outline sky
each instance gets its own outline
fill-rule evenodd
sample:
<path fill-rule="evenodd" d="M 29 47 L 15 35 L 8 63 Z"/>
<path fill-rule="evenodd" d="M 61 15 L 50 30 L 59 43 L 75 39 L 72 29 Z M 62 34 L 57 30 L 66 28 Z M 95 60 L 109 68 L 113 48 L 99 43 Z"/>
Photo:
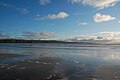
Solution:
<path fill-rule="evenodd" d="M 11 38 L 30 39 L 54 39 L 61 40 L 65 39 L 74 40 L 72 39 L 81 40 L 87 39 L 105 40 L 116 39 L 117 41 L 120 37 L 120 0 L 0 0 L 0 37 L 1 39 L 6 38 Z"/>

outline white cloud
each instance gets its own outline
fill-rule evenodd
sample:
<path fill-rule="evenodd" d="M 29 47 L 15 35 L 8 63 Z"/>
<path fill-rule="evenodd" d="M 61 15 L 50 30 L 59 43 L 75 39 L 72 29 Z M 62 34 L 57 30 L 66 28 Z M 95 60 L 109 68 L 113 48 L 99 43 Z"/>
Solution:
<path fill-rule="evenodd" d="M 88 24 L 89 23 L 83 22 L 82 23 L 78 23 L 78 25 L 83 25 L 84 26 Z"/>
<path fill-rule="evenodd" d="M 74 3 L 78 3 L 82 1 L 83 0 L 71 0 L 73 4 Z"/>
<path fill-rule="evenodd" d="M 120 21 L 117 22 L 120 23 Z"/>
<path fill-rule="evenodd" d="M 63 12 L 59 12 L 58 14 L 49 14 L 48 17 L 50 19 L 63 19 L 69 16 L 67 13 Z"/>
<path fill-rule="evenodd" d="M 55 34 L 54 32 L 23 32 L 23 35 L 22 36 L 26 39 L 31 39 L 38 40 L 43 39 L 47 39 L 52 37 L 56 35 Z"/>
<path fill-rule="evenodd" d="M 69 42 L 89 42 L 89 43 L 101 43 L 101 44 L 104 44 L 104 43 L 119 43 L 120 42 L 120 38 L 117 38 L 112 36 L 105 36 L 105 34 L 103 34 L 102 36 L 100 34 L 99 35 L 93 35 L 92 37 L 91 35 L 80 35 L 81 36 L 73 37 L 73 38 L 66 39 L 66 41 L 69 41 Z M 101 33 L 101 32 L 100 32 Z"/>
<path fill-rule="evenodd" d="M 42 19 L 40 14 L 36 14 L 34 17 L 36 17 L 33 19 L 37 20 L 41 20 Z"/>
<path fill-rule="evenodd" d="M 109 15 L 103 15 L 100 13 L 96 13 L 94 17 L 93 17 L 95 22 L 99 22 L 97 23 L 101 22 L 113 20 L 116 18 Z"/>
<path fill-rule="evenodd" d="M 12 38 L 9 34 L 0 33 L 0 39 L 7 39 Z"/>
<path fill-rule="evenodd" d="M 40 32 L 40 35 L 50 37 L 54 36 L 56 34 L 53 32 Z"/>
<path fill-rule="evenodd" d="M 1 8 L 2 7 L 4 7 L 8 8 L 13 9 L 21 13 L 22 14 L 26 14 L 30 12 L 28 9 L 24 8 L 17 7 L 14 5 L 6 3 L 0 3 Z"/>
<path fill-rule="evenodd" d="M 29 13 L 29 10 L 28 10 L 24 8 L 17 8 L 17 9 L 20 13 L 25 14 Z"/>
<path fill-rule="evenodd" d="M 120 35 L 120 32 L 115 32 L 117 31 L 113 32 L 100 32 L 96 34 L 100 34 L 113 37 L 116 36 Z"/>
<path fill-rule="evenodd" d="M 97 8 L 102 9 L 106 7 L 113 6 L 118 2 L 120 1 L 120 0 L 71 0 L 73 4 L 74 3 L 82 3 L 82 4 L 91 6 Z"/>
<path fill-rule="evenodd" d="M 39 0 L 39 1 L 41 5 L 45 5 L 51 2 L 51 0 Z"/>
<path fill-rule="evenodd" d="M 88 35 L 90 36 L 84 35 L 80 35 L 82 36 L 74 37 L 78 40 L 86 40 L 95 39 L 96 37 L 97 36 L 92 36 Z"/>
<path fill-rule="evenodd" d="M 5 3 L 0 3 L 0 6 L 5 7 L 13 7 L 13 5 Z"/>
<path fill-rule="evenodd" d="M 120 43 L 120 37 L 117 36 L 120 36 L 120 32 L 119 31 L 115 31 L 109 32 L 111 31 L 106 31 L 104 32 L 100 32 L 89 35 L 90 34 L 86 35 L 80 35 L 75 37 L 75 36 L 71 38 L 67 39 L 66 40 L 66 41 L 73 42 L 84 42 L 97 43 L 103 43 L 101 44 L 108 43 Z"/>
<path fill-rule="evenodd" d="M 40 17 L 40 14 L 36 14 L 36 17 Z"/>
<path fill-rule="evenodd" d="M 57 14 L 48 14 L 47 16 L 41 17 L 41 20 L 46 19 L 64 19 L 70 15 L 65 12 L 60 12 Z"/>

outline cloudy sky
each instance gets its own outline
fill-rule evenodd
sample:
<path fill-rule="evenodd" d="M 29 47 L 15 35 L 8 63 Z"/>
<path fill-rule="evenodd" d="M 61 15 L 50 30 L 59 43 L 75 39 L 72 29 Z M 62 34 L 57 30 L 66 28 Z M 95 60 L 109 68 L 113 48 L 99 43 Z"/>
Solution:
<path fill-rule="evenodd" d="M 82 39 L 80 38 L 86 39 L 84 38 L 107 39 L 116 39 L 120 38 L 120 0 L 0 0 L 0 38 L 11 38 L 9 37 L 16 38 L 36 39 L 62 39 L 77 38 Z"/>

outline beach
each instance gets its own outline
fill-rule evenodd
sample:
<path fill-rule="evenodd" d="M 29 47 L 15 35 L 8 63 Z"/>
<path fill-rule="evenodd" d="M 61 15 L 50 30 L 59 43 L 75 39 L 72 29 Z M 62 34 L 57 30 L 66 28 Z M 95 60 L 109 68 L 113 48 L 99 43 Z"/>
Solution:
<path fill-rule="evenodd" d="M 0 65 L 0 79 L 3 80 L 42 80 L 51 79 L 53 78 L 55 80 L 59 77 L 57 73 L 55 75 L 54 70 L 54 69 L 57 65 L 57 62 L 59 62 L 59 59 L 56 59 L 48 58 L 47 57 L 42 59 L 37 60 L 33 60 L 21 61 L 18 63 L 19 62 L 15 63 L 1 64 Z M 53 76 L 54 73 L 54 78 Z"/>
<path fill-rule="evenodd" d="M 5 46 L 1 45 L 0 54 L 0 80 L 119 80 L 120 78 L 120 73 L 119 54 L 119 49 L 115 49 L 117 48 L 115 46 L 111 47 L 110 46 L 106 48 L 106 46 L 104 47 L 96 47 L 98 46 L 92 47 L 81 47 L 77 46 L 76 48 L 70 47 L 66 47 L 59 45 L 59 47 L 56 47 L 56 45 L 51 44 L 43 46 L 37 45 L 39 44 L 31 45 L 33 46 L 27 44 L 21 45 L 23 44 L 17 44 L 17 48 L 16 49 L 16 44 L 5 44 L 8 46 L 3 45 Z M 102 53 L 105 52 L 110 48 L 111 49 L 112 48 L 113 49 L 111 53 Z M 113 54 L 113 52 L 117 51 L 116 52 L 118 51 L 118 53 L 114 53 L 114 57 Z M 7 45 L 13 45 L 11 46 L 7 47 L 9 46 Z"/>

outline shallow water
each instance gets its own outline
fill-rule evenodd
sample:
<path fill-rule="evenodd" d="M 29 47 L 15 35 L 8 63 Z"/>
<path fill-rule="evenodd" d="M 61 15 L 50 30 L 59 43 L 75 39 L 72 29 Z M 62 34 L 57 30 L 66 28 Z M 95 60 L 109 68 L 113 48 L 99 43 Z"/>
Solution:
<path fill-rule="evenodd" d="M 71 75 L 69 76 L 69 80 L 72 80 L 73 77 L 73 80 L 82 80 L 77 76 L 84 75 L 84 77 L 85 77 L 92 74 L 95 78 L 87 79 L 83 79 L 86 80 L 120 80 L 118 79 L 120 75 L 117 76 L 117 79 L 116 76 L 115 74 L 114 76 L 116 79 L 113 79 L 109 78 L 110 75 L 109 74 L 107 78 L 106 76 L 104 73 L 108 73 L 107 71 L 103 73 L 102 69 L 103 71 L 107 66 L 107 69 L 110 68 L 108 71 L 112 69 L 114 69 L 112 72 L 114 73 L 115 72 L 118 70 L 120 71 L 119 69 L 115 70 L 113 67 L 118 66 L 120 65 L 120 46 L 118 45 L 96 45 L 90 45 L 66 44 L 44 43 L 46 44 L 12 44 L 6 43 L 8 44 L 0 44 L 0 53 L 9 54 L 17 54 L 24 55 L 26 56 L 12 58 L 6 59 L 0 59 L 0 63 L 9 63 L 14 62 L 21 61 L 29 59 L 37 59 L 45 57 L 57 58 L 61 58 L 63 61 L 61 65 L 60 63 L 60 67 L 65 70 L 67 75 Z M 83 71 L 80 71 L 80 68 L 84 68 Z M 102 78 L 101 76 L 97 77 L 99 76 L 96 77 L 96 74 L 97 75 L 102 75 Z"/>

